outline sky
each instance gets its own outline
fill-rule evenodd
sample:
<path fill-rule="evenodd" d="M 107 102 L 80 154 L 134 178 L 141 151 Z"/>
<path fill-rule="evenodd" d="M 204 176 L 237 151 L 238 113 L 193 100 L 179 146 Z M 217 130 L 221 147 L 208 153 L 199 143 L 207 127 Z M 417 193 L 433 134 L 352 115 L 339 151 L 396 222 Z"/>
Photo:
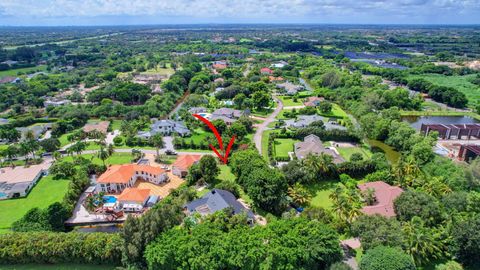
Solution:
<path fill-rule="evenodd" d="M 345 0 L 0 0 L 0 25 L 31 26 L 109 25 L 170 24 L 227 23 L 288 23 L 335 24 L 480 24 L 480 0 Z"/>

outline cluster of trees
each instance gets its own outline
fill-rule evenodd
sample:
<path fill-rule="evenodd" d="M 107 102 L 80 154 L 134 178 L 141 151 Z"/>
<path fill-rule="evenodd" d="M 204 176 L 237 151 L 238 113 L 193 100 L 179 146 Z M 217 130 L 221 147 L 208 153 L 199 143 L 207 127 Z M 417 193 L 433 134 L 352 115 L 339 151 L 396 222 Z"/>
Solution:
<path fill-rule="evenodd" d="M 50 232 L 41 231 L 43 232 L 18 232 L 3 234 L 0 235 L 0 262 L 10 264 L 44 264 L 67 263 L 95 264 L 118 265 L 121 260 L 122 253 L 121 249 L 123 241 L 121 237 L 117 234 L 95 233 L 82 233 L 72 232 L 68 233 Z"/>
<path fill-rule="evenodd" d="M 232 172 L 236 177 L 238 184 L 243 187 L 248 196 L 253 200 L 254 205 L 269 212 L 279 214 L 284 210 L 286 205 L 287 183 L 285 176 L 278 170 L 270 168 L 264 159 L 255 150 L 250 149 L 237 151 L 230 157 L 230 165 Z"/>
<path fill-rule="evenodd" d="M 256 226 L 252 228 L 245 224 L 241 217 L 229 216 L 223 212 L 219 212 L 202 223 L 191 227 L 184 226 L 180 228 L 170 230 L 158 237 L 155 242 L 147 247 L 145 254 L 149 269 L 176 269 L 180 268 L 197 269 L 213 268 L 218 269 L 276 269 L 280 268 L 303 269 L 325 269 L 333 263 L 339 261 L 342 255 L 338 235 L 332 228 L 317 221 L 300 218 L 273 220 L 265 226 Z"/>
<path fill-rule="evenodd" d="M 456 89 L 452 87 L 440 86 L 434 84 L 424 79 L 419 78 L 417 79 L 413 79 L 408 81 L 408 87 L 413 90 L 428 94 L 433 100 L 443 103 L 456 108 L 463 108 L 468 104 L 468 100 L 465 94 Z"/>

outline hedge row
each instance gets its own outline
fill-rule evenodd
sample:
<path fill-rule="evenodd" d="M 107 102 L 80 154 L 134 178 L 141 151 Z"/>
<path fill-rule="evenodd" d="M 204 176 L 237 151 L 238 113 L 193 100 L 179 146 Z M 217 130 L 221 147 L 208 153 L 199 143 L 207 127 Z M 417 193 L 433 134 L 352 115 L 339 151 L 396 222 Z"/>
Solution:
<path fill-rule="evenodd" d="M 58 263 L 112 264 L 117 266 L 121 259 L 121 249 L 123 241 L 119 234 L 93 233 L 81 233 L 73 232 L 69 233 L 47 232 L 14 232 L 0 235 L 0 262 L 8 264 L 43 263 L 53 264 Z"/>

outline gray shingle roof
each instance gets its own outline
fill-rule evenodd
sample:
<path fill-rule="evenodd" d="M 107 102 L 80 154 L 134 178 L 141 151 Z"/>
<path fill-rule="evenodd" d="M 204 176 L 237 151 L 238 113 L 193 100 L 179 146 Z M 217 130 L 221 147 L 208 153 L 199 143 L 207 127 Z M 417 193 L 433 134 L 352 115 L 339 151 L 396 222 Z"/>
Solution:
<path fill-rule="evenodd" d="M 228 191 L 217 189 L 213 189 L 213 190 L 204 195 L 202 198 L 195 200 L 189 203 L 185 206 L 190 213 L 198 212 L 203 215 L 211 214 L 229 207 L 232 207 L 234 214 L 239 214 L 246 211 L 248 218 L 253 218 L 254 216 L 252 211 L 246 208 L 239 202 L 237 200 L 233 194 Z"/>

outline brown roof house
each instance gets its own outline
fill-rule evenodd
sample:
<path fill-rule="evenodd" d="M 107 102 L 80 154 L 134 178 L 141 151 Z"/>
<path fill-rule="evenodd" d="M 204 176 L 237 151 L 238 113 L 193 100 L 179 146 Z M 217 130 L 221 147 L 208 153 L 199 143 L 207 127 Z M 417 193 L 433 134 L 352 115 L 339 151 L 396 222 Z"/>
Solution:
<path fill-rule="evenodd" d="M 188 173 L 189 168 L 200 160 L 202 156 L 200 155 L 179 155 L 177 159 L 172 165 L 172 173 L 180 177 L 185 177 Z"/>
<path fill-rule="evenodd" d="M 295 154 L 298 159 L 302 159 L 306 157 L 310 154 L 319 155 L 323 153 L 332 156 L 334 160 L 332 161 L 336 164 L 341 163 L 345 161 L 336 151 L 325 147 L 319 137 L 313 134 L 310 134 L 304 138 L 304 141 L 302 142 L 295 143 L 294 150 L 295 150 Z"/>
<path fill-rule="evenodd" d="M 88 123 L 83 127 L 83 131 L 86 133 L 91 133 L 89 132 L 97 131 L 103 134 L 107 134 L 110 123 L 109 121 L 99 121 L 101 122 L 93 123 Z"/>
<path fill-rule="evenodd" d="M 228 125 L 232 124 L 234 122 L 239 118 L 242 116 L 246 116 L 250 115 L 248 110 L 245 111 L 237 110 L 229 108 L 220 108 L 216 110 L 211 114 L 210 119 L 212 121 L 217 119 L 221 119 L 222 120 Z"/>
<path fill-rule="evenodd" d="M 370 189 L 374 190 L 375 202 L 373 205 L 366 206 L 362 208 L 362 212 L 368 215 L 372 215 L 377 214 L 387 217 L 392 217 L 396 215 L 394 209 L 393 204 L 394 200 L 404 191 L 400 187 L 396 186 L 392 186 L 382 181 L 377 181 L 373 182 L 369 182 L 364 184 L 359 184 L 358 187 L 363 193 Z"/>
<path fill-rule="evenodd" d="M 315 107 L 319 106 L 320 102 L 323 102 L 325 99 L 322 97 L 308 97 L 308 98 L 304 103 L 305 106 L 310 107 Z"/>

